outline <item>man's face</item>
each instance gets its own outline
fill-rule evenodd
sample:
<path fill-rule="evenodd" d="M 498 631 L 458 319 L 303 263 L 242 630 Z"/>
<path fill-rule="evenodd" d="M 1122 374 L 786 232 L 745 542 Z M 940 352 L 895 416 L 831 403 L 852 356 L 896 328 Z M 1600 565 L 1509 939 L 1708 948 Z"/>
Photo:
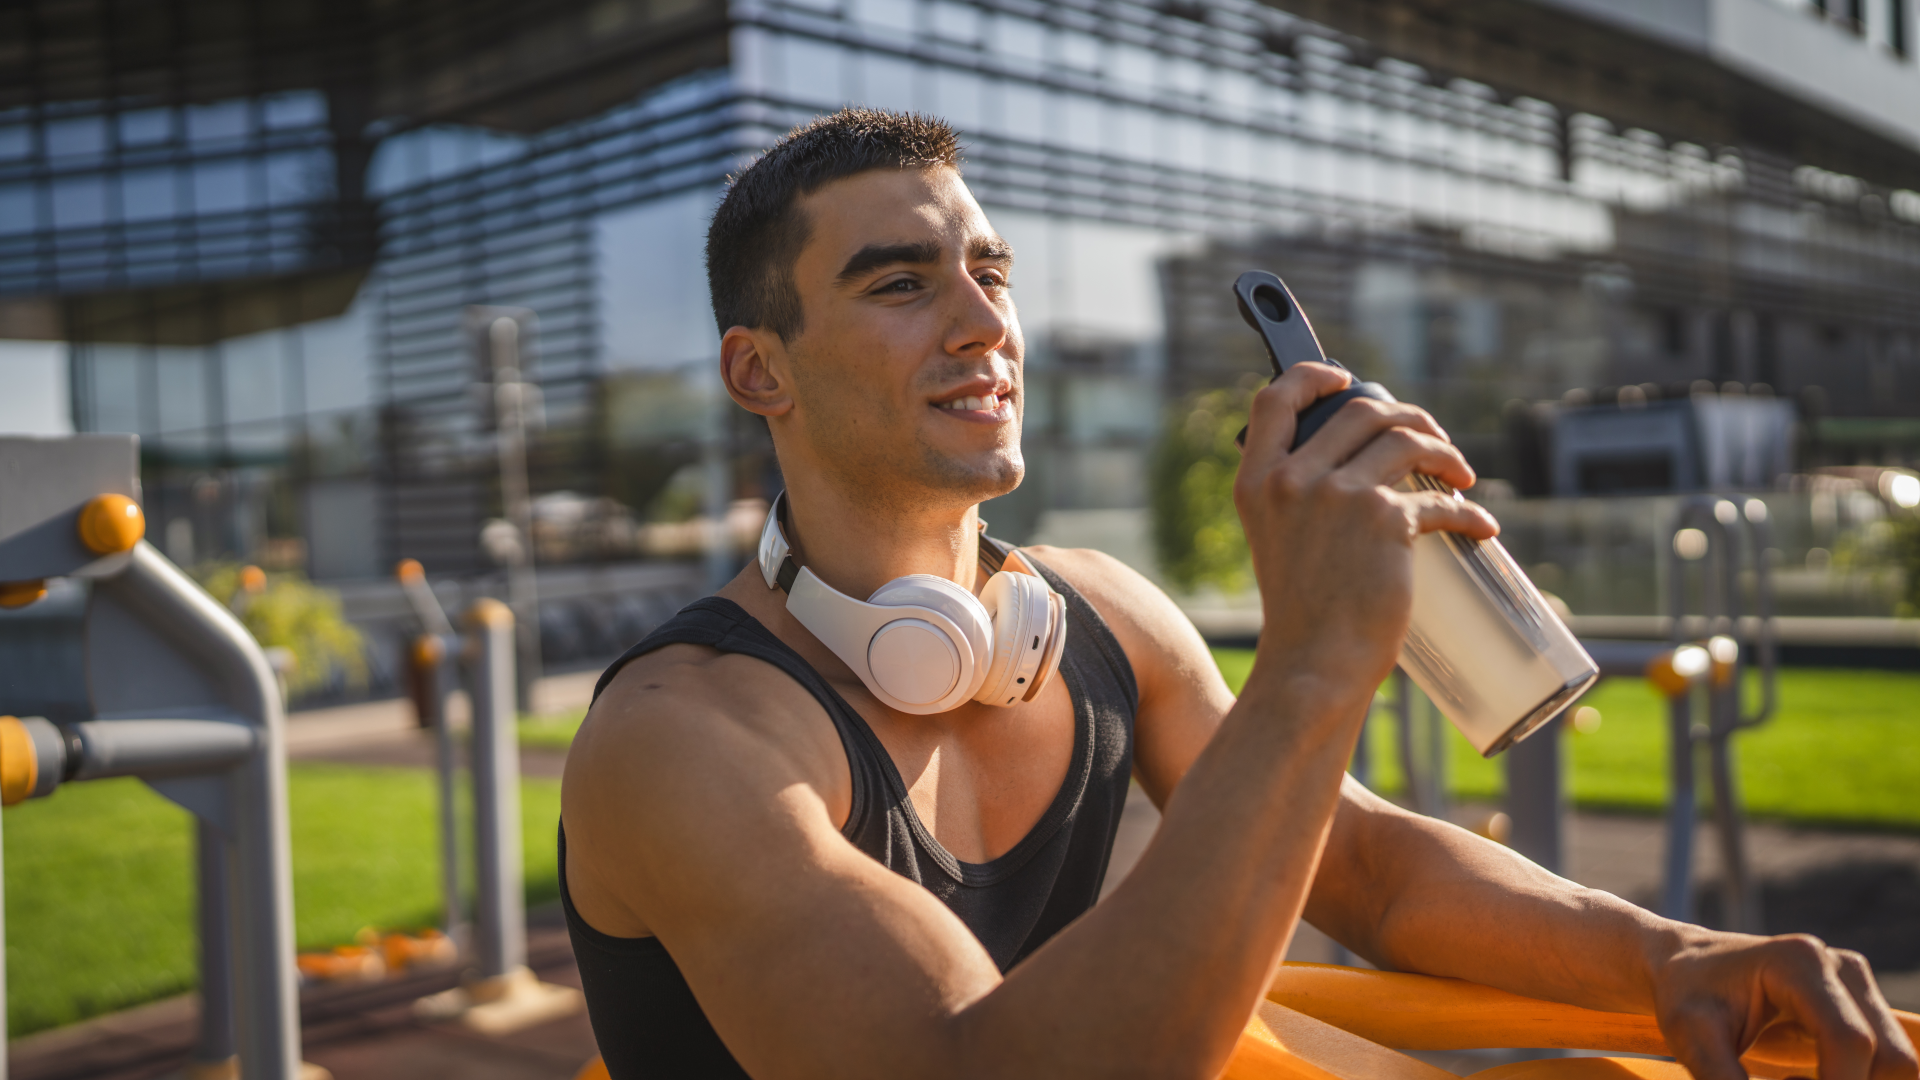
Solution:
<path fill-rule="evenodd" d="M 1009 289 L 1012 256 L 954 170 L 942 167 L 919 170 L 875 170 L 836 181 L 799 200 L 811 231 L 793 271 L 805 325 L 787 347 L 795 406 L 788 427 L 811 463 L 877 499 L 922 508 L 943 503 L 966 506 L 1014 489 L 1025 471 L 1019 443 L 1022 409 L 1023 346 Z"/>

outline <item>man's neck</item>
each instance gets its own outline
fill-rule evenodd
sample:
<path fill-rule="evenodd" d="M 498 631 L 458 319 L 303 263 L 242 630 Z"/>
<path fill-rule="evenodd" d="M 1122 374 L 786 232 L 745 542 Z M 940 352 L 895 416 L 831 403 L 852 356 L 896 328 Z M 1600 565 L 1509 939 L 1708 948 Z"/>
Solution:
<path fill-rule="evenodd" d="M 886 500 L 860 497 L 822 479 L 812 478 L 788 484 L 785 530 L 798 561 L 835 589 L 862 601 L 885 582 L 910 574 L 929 574 L 952 580 L 973 591 L 979 587 L 979 542 L 977 506 L 932 508 L 903 512 Z"/>

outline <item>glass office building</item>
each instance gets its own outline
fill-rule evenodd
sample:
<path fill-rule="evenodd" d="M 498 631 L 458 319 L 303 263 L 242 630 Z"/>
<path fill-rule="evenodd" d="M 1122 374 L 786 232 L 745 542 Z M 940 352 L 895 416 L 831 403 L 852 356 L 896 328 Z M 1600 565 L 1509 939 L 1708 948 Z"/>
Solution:
<path fill-rule="evenodd" d="M 469 307 L 486 304 L 531 310 L 545 422 L 531 449 L 534 491 L 581 496 L 549 511 L 667 521 L 769 493 L 777 482 L 763 429 L 718 398 L 701 252 L 705 222 L 729 174 L 789 127 L 850 102 L 938 114 L 962 131 L 968 182 L 1017 253 L 1014 292 L 1030 346 L 1026 486 L 986 513 L 1014 540 L 1045 529 L 1048 514 L 1136 510 L 1146 504 L 1145 465 L 1170 400 L 1260 375 L 1265 361 L 1226 292 L 1240 270 L 1263 265 L 1290 281 L 1335 354 L 1442 416 L 1487 476 L 1519 477 L 1508 403 L 1711 382 L 1793 397 L 1833 434 L 1817 453 L 1899 459 L 1920 444 L 1920 197 L 1899 178 L 1920 150 L 1848 120 L 1795 148 L 1705 130 L 1679 105 L 1664 129 L 1632 94 L 1555 99 L 1556 75 L 1469 78 L 1389 39 L 1250 0 L 735 0 L 626 0 L 554 5 L 423 5 L 413 21 L 356 31 L 251 6 L 179 2 L 168 54 L 144 61 L 103 45 L 92 69 L 74 59 L 77 41 L 125 42 L 129 29 L 64 26 L 43 3 L 16 30 L 40 91 L 0 109 L 0 334 L 69 341 L 77 427 L 143 435 L 154 535 L 180 561 L 228 552 L 339 578 L 374 575 L 403 555 L 452 572 L 485 569 L 480 528 L 500 510 Z M 1871 62 L 1911 77 L 1904 24 L 1887 15 L 1851 28 L 1803 20 L 1805 34 L 1854 35 Z M 191 17 L 211 10 L 232 62 L 195 59 Z M 618 537 L 555 557 L 631 556 Z M 1524 40 L 1546 69 L 1575 62 Z"/>

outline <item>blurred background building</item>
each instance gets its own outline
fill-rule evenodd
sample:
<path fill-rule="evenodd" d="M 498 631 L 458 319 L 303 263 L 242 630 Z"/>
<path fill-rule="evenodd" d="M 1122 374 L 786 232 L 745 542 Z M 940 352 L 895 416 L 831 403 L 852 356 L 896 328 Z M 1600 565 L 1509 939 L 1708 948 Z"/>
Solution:
<path fill-rule="evenodd" d="M 1290 281 L 1334 355 L 1440 415 L 1499 497 L 1650 493 L 1693 487 L 1790 490 L 1813 467 L 1908 464 L 1920 451 L 1920 72 L 1914 60 L 1916 0 L 1283 0 L 547 0 L 348 0 L 22 0 L 0 15 L 0 356 L 18 393 L 60 403 L 50 428 L 140 433 L 153 538 L 182 564 L 229 555 L 341 582 L 377 578 L 401 556 L 478 581 L 497 571 L 485 526 L 502 517 L 488 369 L 466 309 L 491 304 L 527 309 L 525 370 L 544 406 L 529 448 L 537 561 L 586 570 L 696 554 L 751 528 L 779 481 L 763 426 L 719 395 L 700 246 L 725 177 L 789 127 L 848 102 L 937 113 L 964 133 L 969 183 L 1019 255 L 1014 289 L 1030 343 L 1026 485 L 984 512 L 1002 536 L 1098 543 L 1145 565 L 1148 461 L 1171 401 L 1262 376 L 1264 358 L 1227 297 L 1237 273 L 1261 265 Z M 1532 510 L 1513 511 L 1513 544 L 1532 567 L 1565 565 L 1554 544 L 1641 544 Z M 635 606 L 572 632 L 582 655 L 629 641 L 658 614 Z M 1800 559 L 1846 514 L 1807 500 Z M 577 591 L 606 602 L 623 587 L 586 575 Z"/>

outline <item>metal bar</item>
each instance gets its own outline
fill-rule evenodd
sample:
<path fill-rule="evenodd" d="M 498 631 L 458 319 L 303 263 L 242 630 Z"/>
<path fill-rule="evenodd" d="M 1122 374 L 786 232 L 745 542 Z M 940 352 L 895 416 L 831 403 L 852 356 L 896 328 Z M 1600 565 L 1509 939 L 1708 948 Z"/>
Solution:
<path fill-rule="evenodd" d="M 1366 717 L 1363 721 L 1350 761 L 1349 772 L 1360 784 L 1371 789 L 1373 785 L 1373 775 L 1370 745 L 1370 732 L 1372 720 L 1377 709 L 1375 703 L 1370 703 Z"/>
<path fill-rule="evenodd" d="M 509 604 L 515 616 L 518 647 L 515 703 L 524 710 L 530 706 L 531 685 L 538 678 L 540 661 L 538 593 L 526 446 L 527 406 L 530 395 L 538 390 L 525 380 L 522 340 L 523 322 L 513 315 L 501 313 L 486 325 L 493 382 L 497 454 L 503 514 L 512 524 L 520 541 L 518 556 L 507 562 Z"/>
<path fill-rule="evenodd" d="M 103 594 L 147 626 L 164 628 L 167 642 L 202 665 L 217 686 L 227 708 L 252 725 L 252 752 L 225 773 L 225 792 L 231 807 L 233 942 L 236 956 L 234 996 L 241 1074 L 252 1080 L 295 1080 L 300 1071 L 300 1032 L 298 1023 L 285 762 L 285 721 L 277 681 L 256 641 L 230 612 L 144 541 L 136 546 L 125 571 L 96 585 L 96 601 Z"/>
<path fill-rule="evenodd" d="M 422 668 L 419 675 L 425 682 L 423 697 L 432 714 L 425 718 L 434 728 L 441 846 L 441 882 L 443 893 L 443 930 L 457 946 L 466 947 L 465 908 L 462 895 L 462 873 L 459 839 L 457 748 L 446 708 L 449 683 L 445 675 L 449 650 L 442 645 L 437 663 Z"/>
<path fill-rule="evenodd" d="M 474 948 L 479 979 L 504 976 L 525 966 L 526 952 L 515 697 L 515 629 L 512 611 L 498 601 L 482 597 L 469 610 L 467 619 L 472 635 L 468 683 L 473 715 L 471 737 L 476 882 Z"/>
<path fill-rule="evenodd" d="M 196 1065 L 209 1066 L 230 1061 L 236 1054 L 232 916 L 232 867 L 226 834 L 207 820 L 196 818 L 197 918 L 201 1007 L 199 1035 L 191 1058 Z"/>
<path fill-rule="evenodd" d="M 1752 877 L 1744 843 L 1744 824 L 1732 764 L 1731 730 L 1709 740 L 1710 773 L 1713 790 L 1715 821 L 1722 857 L 1723 924 L 1728 931 L 1762 933 L 1760 899 Z"/>
<path fill-rule="evenodd" d="M 70 779 L 78 781 L 128 776 L 157 779 L 222 771 L 243 763 L 254 753 L 259 740 L 253 725 L 236 720 L 115 718 L 74 723 L 67 727 L 81 741 L 81 758 Z"/>
<path fill-rule="evenodd" d="M 1428 800 L 1424 781 L 1415 750 L 1413 706 L 1414 687 L 1404 670 L 1396 666 L 1394 674 L 1395 695 L 1394 710 L 1396 745 L 1407 799 L 1415 810 L 1423 814 L 1427 812 Z"/>
<path fill-rule="evenodd" d="M 9 1073 L 7 1048 L 9 1044 L 7 1033 L 7 987 L 4 956 L 0 956 L 0 1080 L 8 1080 Z M 5 940 L 4 869 L 4 841 L 0 838 L 0 947 Z"/>
<path fill-rule="evenodd" d="M 1450 814 L 1447 749 L 1447 734 L 1451 726 L 1436 703 L 1423 695 L 1427 750 L 1427 766 L 1428 774 L 1427 791 L 1429 802 L 1428 815 L 1448 821 Z"/>
<path fill-rule="evenodd" d="M 1505 756 L 1508 813 L 1511 820 L 1509 847 L 1554 874 L 1564 873 L 1564 812 L 1563 715 L 1550 722 L 1532 736 L 1508 749 Z"/>
<path fill-rule="evenodd" d="M 1695 809 L 1693 740 L 1690 693 L 1680 693 L 1669 698 L 1670 770 L 1665 861 L 1661 914 L 1683 921 L 1692 921 L 1691 873 Z"/>

